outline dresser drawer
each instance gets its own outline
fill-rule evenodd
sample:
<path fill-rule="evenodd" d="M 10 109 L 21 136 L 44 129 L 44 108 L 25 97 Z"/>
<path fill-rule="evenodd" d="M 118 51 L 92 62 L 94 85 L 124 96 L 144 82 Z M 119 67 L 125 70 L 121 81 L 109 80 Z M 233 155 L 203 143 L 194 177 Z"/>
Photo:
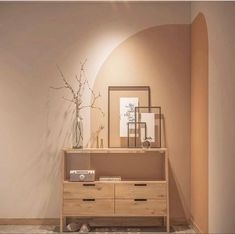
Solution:
<path fill-rule="evenodd" d="M 164 216 L 168 213 L 167 212 L 166 200 L 148 199 L 119 199 L 115 200 L 115 214 L 121 216 Z"/>
<path fill-rule="evenodd" d="M 88 182 L 90 183 L 76 182 L 67 182 L 65 183 L 64 184 L 64 188 L 63 193 L 64 199 L 75 199 L 92 198 L 96 198 L 94 199 L 101 198 L 114 198 L 114 184 L 108 183 L 101 183 L 93 182 L 95 183 Z"/>
<path fill-rule="evenodd" d="M 115 198 L 120 199 L 133 198 L 131 199 L 138 198 L 144 198 L 161 199 L 165 199 L 166 197 L 166 183 L 143 183 L 137 182 L 139 183 L 130 183 L 116 184 L 115 187 Z"/>
<path fill-rule="evenodd" d="M 100 216 L 113 215 L 114 213 L 114 199 L 74 199 L 70 200 L 64 200 L 63 211 L 64 215 L 71 216 L 84 216 L 88 215 L 95 216 Z"/>

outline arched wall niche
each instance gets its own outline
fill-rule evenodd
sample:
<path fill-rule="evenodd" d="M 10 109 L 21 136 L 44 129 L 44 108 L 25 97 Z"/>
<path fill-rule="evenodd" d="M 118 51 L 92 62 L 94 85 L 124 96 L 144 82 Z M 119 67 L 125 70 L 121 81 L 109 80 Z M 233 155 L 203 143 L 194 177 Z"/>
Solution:
<path fill-rule="evenodd" d="M 106 128 L 100 133 L 100 138 L 104 138 L 104 146 L 107 147 L 108 125 L 108 86 L 124 85 L 127 86 L 151 86 L 151 104 L 161 106 L 164 118 L 164 129 L 165 135 L 163 143 L 169 148 L 170 156 L 170 201 L 171 217 L 174 219 L 189 219 L 190 215 L 190 114 L 190 74 L 191 70 L 190 65 L 190 25 L 180 25 L 163 25 L 149 28 L 138 33 L 130 37 L 113 50 L 102 66 L 98 74 L 94 83 L 94 91 L 101 93 L 102 97 L 96 104 L 105 111 L 105 117 L 103 117 L 96 111 L 91 112 L 91 137 L 101 124 Z M 147 170 L 148 161 L 147 157 L 145 163 L 139 165 L 142 170 Z M 103 164 L 107 163 L 104 157 Z M 95 142 L 90 145 L 96 146 Z"/>
<path fill-rule="evenodd" d="M 202 13 L 199 13 L 192 22 L 191 29 L 191 213 L 192 211 L 191 218 L 193 223 L 202 233 L 208 233 L 208 63 L 209 65 L 208 56 L 208 34 L 207 25 L 205 17 Z"/>

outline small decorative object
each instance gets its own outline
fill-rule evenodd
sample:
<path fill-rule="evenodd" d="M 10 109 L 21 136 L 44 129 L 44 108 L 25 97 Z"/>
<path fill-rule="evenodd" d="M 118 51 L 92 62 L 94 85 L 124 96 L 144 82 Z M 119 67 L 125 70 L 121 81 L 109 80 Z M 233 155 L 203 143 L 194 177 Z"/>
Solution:
<path fill-rule="evenodd" d="M 137 122 L 145 122 L 147 131 L 146 134 L 146 138 L 142 139 L 142 142 L 143 144 L 146 139 L 151 143 L 151 148 L 161 148 L 161 107 L 155 106 L 137 106 L 139 107 L 135 107 L 135 118 Z"/>
<path fill-rule="evenodd" d="M 146 139 L 147 135 L 146 122 L 138 122 L 134 121 L 136 122 L 129 122 L 127 123 L 128 133 L 128 148 L 140 148 L 142 145 L 143 140 Z"/>
<path fill-rule="evenodd" d="M 147 149 L 151 147 L 151 137 L 149 138 L 150 137 L 146 137 L 142 144 L 142 147 Z"/>
<path fill-rule="evenodd" d="M 122 148 L 128 147 L 128 135 L 127 122 L 136 122 L 135 115 L 135 108 L 139 106 L 151 106 L 150 100 L 151 102 L 150 93 L 150 86 L 109 86 L 108 89 L 108 148 Z M 133 125 L 130 127 L 134 127 Z"/>
<path fill-rule="evenodd" d="M 103 145 L 103 138 L 101 138 L 100 143 L 100 148 L 101 148 L 105 147 Z"/>
<path fill-rule="evenodd" d="M 99 148 L 99 136 L 97 134 L 96 141 L 96 148 Z"/>
<path fill-rule="evenodd" d="M 69 223 L 67 226 L 67 230 L 70 232 L 76 232 L 80 229 L 80 225 L 76 223 Z"/>
<path fill-rule="evenodd" d="M 101 124 L 97 130 L 92 132 L 91 136 L 86 146 L 88 149 L 90 145 L 91 149 L 92 148 L 96 147 L 97 149 L 97 137 L 99 137 L 101 133 L 104 128 L 103 124 L 102 126 Z"/>
<path fill-rule="evenodd" d="M 69 99 L 64 97 L 63 98 L 63 99 L 74 104 L 75 108 L 75 118 L 73 126 L 73 148 L 82 148 L 83 146 L 83 124 L 82 120 L 81 111 L 82 110 L 89 108 L 94 109 L 98 109 L 104 116 L 104 113 L 101 108 L 100 108 L 96 106 L 96 101 L 102 96 L 99 94 L 95 94 L 93 90 L 90 86 L 87 77 L 86 78 L 85 65 L 87 60 L 86 60 L 82 63 L 79 64 L 81 64 L 79 76 L 75 76 L 77 83 L 77 88 L 73 87 L 72 86 L 67 80 L 59 67 L 57 65 L 57 68 L 59 72 L 64 85 L 59 87 L 50 87 L 57 90 L 62 89 L 68 89 L 73 97 Z M 91 95 L 91 103 L 88 105 L 84 104 L 82 97 L 86 87 L 89 91 Z"/>
<path fill-rule="evenodd" d="M 82 224 L 81 229 L 80 227 L 79 233 L 89 233 L 91 229 L 89 225 L 90 224 Z"/>
<path fill-rule="evenodd" d="M 77 182 L 75 181 L 87 182 L 91 182 L 95 181 L 95 170 L 70 170 L 70 181 L 74 181 Z"/>

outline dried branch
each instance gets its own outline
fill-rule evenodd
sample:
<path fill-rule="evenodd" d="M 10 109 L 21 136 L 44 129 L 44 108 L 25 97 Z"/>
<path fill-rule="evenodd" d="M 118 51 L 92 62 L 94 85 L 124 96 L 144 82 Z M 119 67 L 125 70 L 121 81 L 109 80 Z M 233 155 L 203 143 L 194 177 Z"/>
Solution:
<path fill-rule="evenodd" d="M 91 105 L 93 106 L 98 98 L 101 97 L 100 92 L 97 96 L 95 93 L 91 88 L 88 81 L 86 82 L 87 84 L 87 86 L 90 92 L 91 92 L 92 98 L 92 104 Z"/>
<path fill-rule="evenodd" d="M 83 137 L 81 129 L 81 123 L 77 120 L 82 119 L 81 115 L 81 110 L 86 108 L 97 109 L 104 115 L 104 113 L 101 108 L 96 106 L 95 104 L 96 104 L 97 99 L 101 97 L 100 92 L 97 96 L 94 91 L 90 86 L 87 77 L 86 78 L 85 66 L 87 59 L 83 62 L 80 62 L 80 67 L 79 78 L 76 74 L 75 77 L 78 84 L 78 88 L 76 89 L 72 87 L 65 77 L 59 66 L 57 64 L 57 68 L 60 74 L 60 76 L 64 84 L 63 86 L 55 87 L 51 87 L 51 88 L 56 90 L 63 89 L 69 89 L 72 95 L 72 96 L 71 100 L 65 97 L 61 97 L 65 100 L 75 105 L 75 115 L 76 119 L 75 132 L 75 140 L 76 142 L 74 146 L 76 148 L 78 148 L 82 146 L 80 144 L 83 139 Z M 83 105 L 83 101 L 82 99 L 86 86 L 91 94 L 91 104 L 89 105 Z M 100 127 L 100 132 L 103 128 L 104 127 Z"/>
<path fill-rule="evenodd" d="M 65 85 L 64 87 L 69 89 L 70 90 L 72 94 L 74 99 L 76 98 L 76 95 L 74 90 L 68 82 L 64 76 L 63 72 L 61 70 L 57 64 L 57 68 L 60 74 L 63 81 L 64 81 Z"/>
<path fill-rule="evenodd" d="M 76 79 L 78 82 L 79 86 L 77 92 L 77 96 L 80 96 L 81 97 L 85 88 L 85 85 L 87 81 L 85 70 L 85 65 L 87 61 L 87 60 L 86 58 L 84 62 L 80 62 L 80 66 L 79 79 L 76 74 Z M 84 81 L 82 81 L 82 77 L 84 77 Z"/>
<path fill-rule="evenodd" d="M 90 108 L 99 110 L 102 114 L 104 117 L 104 113 L 103 110 L 99 107 L 95 106 L 95 104 L 98 98 L 99 99 L 101 96 L 100 92 L 97 96 L 91 87 L 90 86 L 88 80 L 86 80 L 86 82 L 88 89 L 90 92 L 92 96 L 91 99 L 91 104 L 89 105 L 79 107 L 82 108 L 79 110 L 86 108 Z"/>
<path fill-rule="evenodd" d="M 86 108 L 90 108 L 99 110 L 102 114 L 104 117 L 105 114 L 102 109 L 102 108 L 92 105 L 85 105 L 87 106 L 83 106 L 78 109 L 81 110 Z"/>
<path fill-rule="evenodd" d="M 104 116 L 104 113 L 101 108 L 96 106 L 97 99 L 99 99 L 101 97 L 100 92 L 97 96 L 94 91 L 90 86 L 90 85 L 86 76 L 85 67 L 85 65 L 87 61 L 87 59 L 86 58 L 84 62 L 80 62 L 80 67 L 79 78 L 77 75 L 75 76 L 76 80 L 78 83 L 78 88 L 79 89 L 75 90 L 66 79 L 63 73 L 58 65 L 57 64 L 57 68 L 59 72 L 63 82 L 64 82 L 64 86 L 56 87 L 49 87 L 56 90 L 63 89 L 69 89 L 71 93 L 73 98 L 71 99 L 70 99 L 63 97 L 64 100 L 74 103 L 76 107 L 76 112 L 80 112 L 82 109 L 89 108 L 95 109 L 99 110 Z M 91 104 L 89 105 L 82 105 L 82 97 L 84 90 L 87 87 L 89 91 L 91 94 Z M 78 115 L 79 115 L 79 113 L 75 114 Z"/>

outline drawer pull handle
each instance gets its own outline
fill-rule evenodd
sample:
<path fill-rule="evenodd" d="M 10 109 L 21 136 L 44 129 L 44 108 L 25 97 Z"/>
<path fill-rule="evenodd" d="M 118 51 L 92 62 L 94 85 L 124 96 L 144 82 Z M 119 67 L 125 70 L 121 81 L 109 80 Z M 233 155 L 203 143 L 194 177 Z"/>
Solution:
<path fill-rule="evenodd" d="M 141 184 L 134 184 L 134 186 L 147 186 L 147 184 L 143 184 L 145 183 Z"/>
<path fill-rule="evenodd" d="M 83 201 L 95 201 L 95 199 L 83 199 Z"/>
<path fill-rule="evenodd" d="M 95 186 L 95 184 L 83 184 L 83 186 Z"/>
<path fill-rule="evenodd" d="M 134 201 L 147 201 L 147 199 L 134 199 Z"/>

